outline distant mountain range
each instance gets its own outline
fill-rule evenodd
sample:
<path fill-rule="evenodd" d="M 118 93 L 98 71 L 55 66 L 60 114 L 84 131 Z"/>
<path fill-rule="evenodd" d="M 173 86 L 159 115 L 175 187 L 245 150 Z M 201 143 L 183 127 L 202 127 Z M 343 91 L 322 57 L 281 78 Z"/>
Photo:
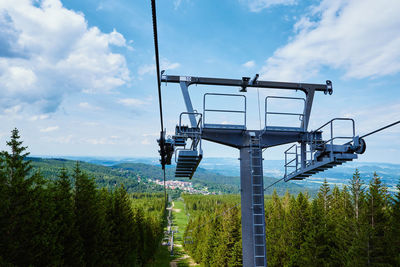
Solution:
<path fill-rule="evenodd" d="M 302 181 L 294 181 L 287 183 L 279 183 L 275 187 L 280 193 L 288 188 L 290 191 L 307 190 L 312 194 L 319 188 L 324 179 L 327 179 L 328 183 L 340 186 L 347 185 L 349 181 L 356 169 L 358 169 L 365 184 L 369 182 L 375 172 L 382 178 L 382 182 L 386 185 L 391 192 L 395 192 L 396 186 L 400 180 L 400 164 L 381 163 L 369 162 L 356 162 L 358 161 L 345 164 L 308 178 Z M 209 181 L 215 183 L 227 184 L 239 187 L 240 183 L 239 177 L 240 169 L 238 158 L 216 158 L 208 157 L 203 159 L 194 178 L 199 178 L 210 177 Z M 126 158 L 122 157 L 118 158 L 98 157 L 69 157 L 67 156 L 62 158 L 73 160 L 78 160 L 105 166 L 111 166 L 123 163 L 142 163 L 155 166 L 159 166 L 158 158 L 147 157 L 141 158 Z M 264 169 L 265 185 L 278 179 L 283 177 L 284 171 L 284 162 L 280 160 L 264 160 Z M 169 179 L 173 179 L 173 170 L 169 170 Z M 174 165 L 167 169 L 174 169 Z"/>

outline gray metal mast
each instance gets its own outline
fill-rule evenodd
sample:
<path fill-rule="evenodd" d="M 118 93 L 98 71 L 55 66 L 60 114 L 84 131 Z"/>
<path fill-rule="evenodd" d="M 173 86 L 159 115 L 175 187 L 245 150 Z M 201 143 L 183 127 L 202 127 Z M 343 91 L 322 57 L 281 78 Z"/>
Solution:
<path fill-rule="evenodd" d="M 365 149 L 365 142 L 354 134 L 354 121 L 352 136 L 333 137 L 333 121 L 338 120 L 352 120 L 350 119 L 334 119 L 316 131 L 307 131 L 313 98 L 316 91 L 332 94 L 332 85 L 329 80 L 324 84 L 294 83 L 263 81 L 258 81 L 258 74 L 252 79 L 245 77 L 239 79 L 229 79 L 183 76 L 162 75 L 161 81 L 167 83 L 180 83 L 187 111 L 181 114 L 174 136 L 165 142 L 176 149 L 177 157 L 176 177 L 192 177 L 202 158 L 201 139 L 240 149 L 241 210 L 242 226 L 242 242 L 243 266 L 267 266 L 265 226 L 262 151 L 265 148 L 292 143 L 299 143 L 299 147 L 295 144 L 290 148 L 296 151 L 289 150 L 285 152 L 285 181 L 303 179 L 315 173 L 357 158 L 356 153 L 363 153 Z M 204 95 L 202 113 L 194 111 L 187 87 L 194 84 L 239 87 L 241 92 L 246 92 L 247 87 L 295 90 L 299 90 L 305 92 L 305 99 L 286 97 L 266 97 L 265 102 L 265 128 L 261 130 L 247 130 L 246 125 L 246 97 L 242 94 L 224 94 L 208 93 Z M 268 102 L 273 98 L 278 98 L 288 100 L 302 100 L 304 104 L 303 112 L 298 114 L 292 113 L 278 113 L 268 111 Z M 242 98 L 244 102 L 243 108 L 236 110 L 208 109 L 207 102 L 208 97 L 235 97 Z M 242 114 L 244 120 L 242 124 L 211 124 L 206 122 L 209 115 L 214 112 L 226 112 Z M 267 117 L 272 115 L 300 116 L 301 124 L 297 127 L 287 127 L 272 125 L 268 125 Z M 326 141 L 322 140 L 322 130 L 326 125 L 330 126 L 330 139 Z M 182 124 L 182 116 L 189 116 L 190 126 Z M 348 139 L 346 144 L 333 144 L 336 139 Z M 191 145 L 187 144 L 187 139 L 191 139 Z M 294 159 L 289 159 L 291 154 Z M 173 148 L 169 156 L 174 152 Z"/>

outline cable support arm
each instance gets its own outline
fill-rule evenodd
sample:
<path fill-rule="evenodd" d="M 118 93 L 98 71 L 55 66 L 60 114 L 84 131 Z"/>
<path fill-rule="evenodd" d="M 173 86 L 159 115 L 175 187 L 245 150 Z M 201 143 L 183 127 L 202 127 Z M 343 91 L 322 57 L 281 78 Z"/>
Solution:
<path fill-rule="evenodd" d="M 175 83 L 186 82 L 188 86 L 193 84 L 202 85 L 209 85 L 226 86 L 241 87 L 245 92 L 245 88 L 250 87 L 259 88 L 282 89 L 297 90 L 301 90 L 307 94 L 309 90 L 320 91 L 331 94 L 333 93 L 332 85 L 331 81 L 327 80 L 325 84 L 298 83 L 287 82 L 265 81 L 260 81 L 255 78 L 250 81 L 250 77 L 244 77 L 241 79 L 232 79 L 218 78 L 200 77 L 186 76 L 166 75 L 162 75 L 161 82 L 171 83 Z"/>

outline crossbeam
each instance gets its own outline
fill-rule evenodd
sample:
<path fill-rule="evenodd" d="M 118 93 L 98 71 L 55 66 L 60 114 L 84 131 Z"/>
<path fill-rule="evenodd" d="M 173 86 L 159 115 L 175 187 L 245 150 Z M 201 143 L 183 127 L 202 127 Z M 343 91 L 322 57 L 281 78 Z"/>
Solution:
<path fill-rule="evenodd" d="M 183 76 L 171 75 L 162 75 L 161 81 L 167 83 L 177 83 L 186 82 L 187 86 L 194 84 L 201 85 L 210 85 L 223 86 L 240 87 L 244 89 L 248 87 L 262 88 L 277 89 L 300 90 L 307 94 L 311 91 L 321 91 L 327 93 L 332 94 L 333 90 L 331 81 L 327 80 L 325 84 L 303 83 L 282 82 L 270 81 L 263 81 L 255 80 L 250 81 L 250 77 L 244 77 L 240 79 L 212 78 L 208 77 Z"/>

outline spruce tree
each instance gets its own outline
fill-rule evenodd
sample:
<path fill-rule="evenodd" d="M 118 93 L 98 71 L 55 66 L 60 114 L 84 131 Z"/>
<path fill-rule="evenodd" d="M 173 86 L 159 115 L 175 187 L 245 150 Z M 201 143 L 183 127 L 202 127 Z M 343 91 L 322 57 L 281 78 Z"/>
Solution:
<path fill-rule="evenodd" d="M 352 199 L 352 203 L 354 208 L 354 217 L 357 222 L 359 218 L 359 213 L 361 200 L 363 196 L 364 190 L 362 180 L 361 180 L 359 172 L 357 168 L 354 173 L 350 182 L 350 190 Z"/>
<path fill-rule="evenodd" d="M 55 242 L 54 229 L 52 223 L 52 217 L 54 209 L 51 204 L 51 199 L 48 191 L 43 188 L 44 183 L 43 179 L 38 172 L 32 172 L 31 163 L 25 159 L 29 154 L 20 140 L 19 131 L 15 128 L 11 134 L 11 139 L 6 143 L 10 148 L 11 152 L 5 151 L 1 152 L 1 171 L 2 191 L 5 193 L 8 200 L 3 204 L 5 209 L 1 211 L 2 231 L 2 235 L 0 249 L 0 254 L 4 261 L 17 265 L 23 265 L 57 264 L 58 262 Z"/>
<path fill-rule="evenodd" d="M 352 218 L 350 222 L 351 237 L 352 241 L 350 246 L 348 252 L 349 265 L 356 266 L 366 266 L 368 262 L 369 227 L 367 215 L 367 205 L 366 200 L 365 189 L 359 172 L 357 168 L 350 180 L 349 190 L 350 188 L 350 196 L 352 211 Z"/>
<path fill-rule="evenodd" d="M 131 205 L 129 197 L 126 191 L 122 185 L 113 194 L 113 207 L 112 218 L 109 218 L 112 220 L 111 233 L 111 237 L 113 241 L 111 245 L 114 252 L 114 256 L 117 260 L 120 265 L 125 266 L 130 266 L 135 260 L 135 240 L 136 236 L 134 222 L 134 216 Z"/>
<path fill-rule="evenodd" d="M 330 194 L 330 187 L 326 179 L 324 179 L 324 181 L 319 190 L 318 195 L 319 204 L 323 207 L 323 212 L 324 216 L 327 216 L 330 206 L 331 195 Z"/>
<path fill-rule="evenodd" d="M 281 201 L 275 189 L 272 196 L 272 200 L 267 201 L 265 210 L 266 218 L 265 220 L 266 224 L 266 229 L 267 253 L 268 263 L 272 266 L 280 266 L 284 265 L 284 259 L 288 256 L 286 255 L 287 245 L 286 246 L 287 240 L 285 239 L 284 228 L 285 213 L 281 203 Z"/>
<path fill-rule="evenodd" d="M 392 264 L 395 266 L 400 266 L 400 179 L 399 182 L 397 186 L 397 191 L 393 199 L 393 201 L 391 207 L 391 245 L 391 252 Z"/>
<path fill-rule="evenodd" d="M 74 198 L 75 206 L 75 213 L 78 231 L 81 237 L 84 250 L 84 262 L 89 266 L 96 266 L 101 259 L 102 255 L 99 255 L 100 239 L 99 233 L 101 232 L 100 225 L 101 217 L 97 201 L 98 201 L 96 188 L 95 186 L 94 179 L 87 177 L 89 176 L 80 170 L 79 163 L 77 162 L 73 175 L 75 182 L 75 194 Z"/>
<path fill-rule="evenodd" d="M 375 173 L 369 185 L 369 189 L 367 195 L 367 216 L 369 227 L 368 252 L 368 265 L 378 265 L 390 262 L 390 259 L 388 253 L 389 241 L 389 225 L 387 209 L 388 208 L 386 188 L 381 183 L 381 178 Z"/>
<path fill-rule="evenodd" d="M 323 215 L 323 208 L 319 205 L 318 200 L 314 199 L 311 204 L 310 216 L 310 220 L 307 226 L 307 232 L 303 249 L 306 260 L 305 265 L 308 266 L 322 266 L 326 265 L 330 253 L 329 248 L 327 244 L 328 240 L 327 232 L 325 226 L 326 225 L 324 216 Z"/>
<path fill-rule="evenodd" d="M 55 182 L 54 191 L 54 200 L 56 208 L 55 211 L 55 218 L 58 230 L 58 242 L 62 249 L 62 255 L 63 263 L 67 266 L 81 266 L 83 263 L 83 253 L 82 240 L 79 234 L 74 209 L 74 202 L 72 188 L 70 179 L 65 168 L 62 168 L 58 178 Z"/>
<path fill-rule="evenodd" d="M 330 263 L 335 266 L 344 266 L 348 261 L 348 248 L 352 242 L 350 227 L 351 226 L 349 217 L 351 216 L 351 211 L 345 207 L 349 206 L 349 195 L 345 187 L 342 191 L 336 186 L 332 189 L 331 208 L 328 214 L 328 224 L 331 230 L 329 237 Z"/>
<path fill-rule="evenodd" d="M 289 261 L 289 265 L 294 266 L 301 266 L 305 265 L 304 251 L 305 249 L 304 244 L 306 239 L 307 233 L 307 226 L 309 223 L 310 216 L 309 215 L 309 203 L 307 198 L 300 192 L 295 201 L 294 198 L 290 201 L 290 212 L 288 216 L 288 222 L 289 231 L 291 231 L 288 241 L 289 248 L 288 249 Z"/>

